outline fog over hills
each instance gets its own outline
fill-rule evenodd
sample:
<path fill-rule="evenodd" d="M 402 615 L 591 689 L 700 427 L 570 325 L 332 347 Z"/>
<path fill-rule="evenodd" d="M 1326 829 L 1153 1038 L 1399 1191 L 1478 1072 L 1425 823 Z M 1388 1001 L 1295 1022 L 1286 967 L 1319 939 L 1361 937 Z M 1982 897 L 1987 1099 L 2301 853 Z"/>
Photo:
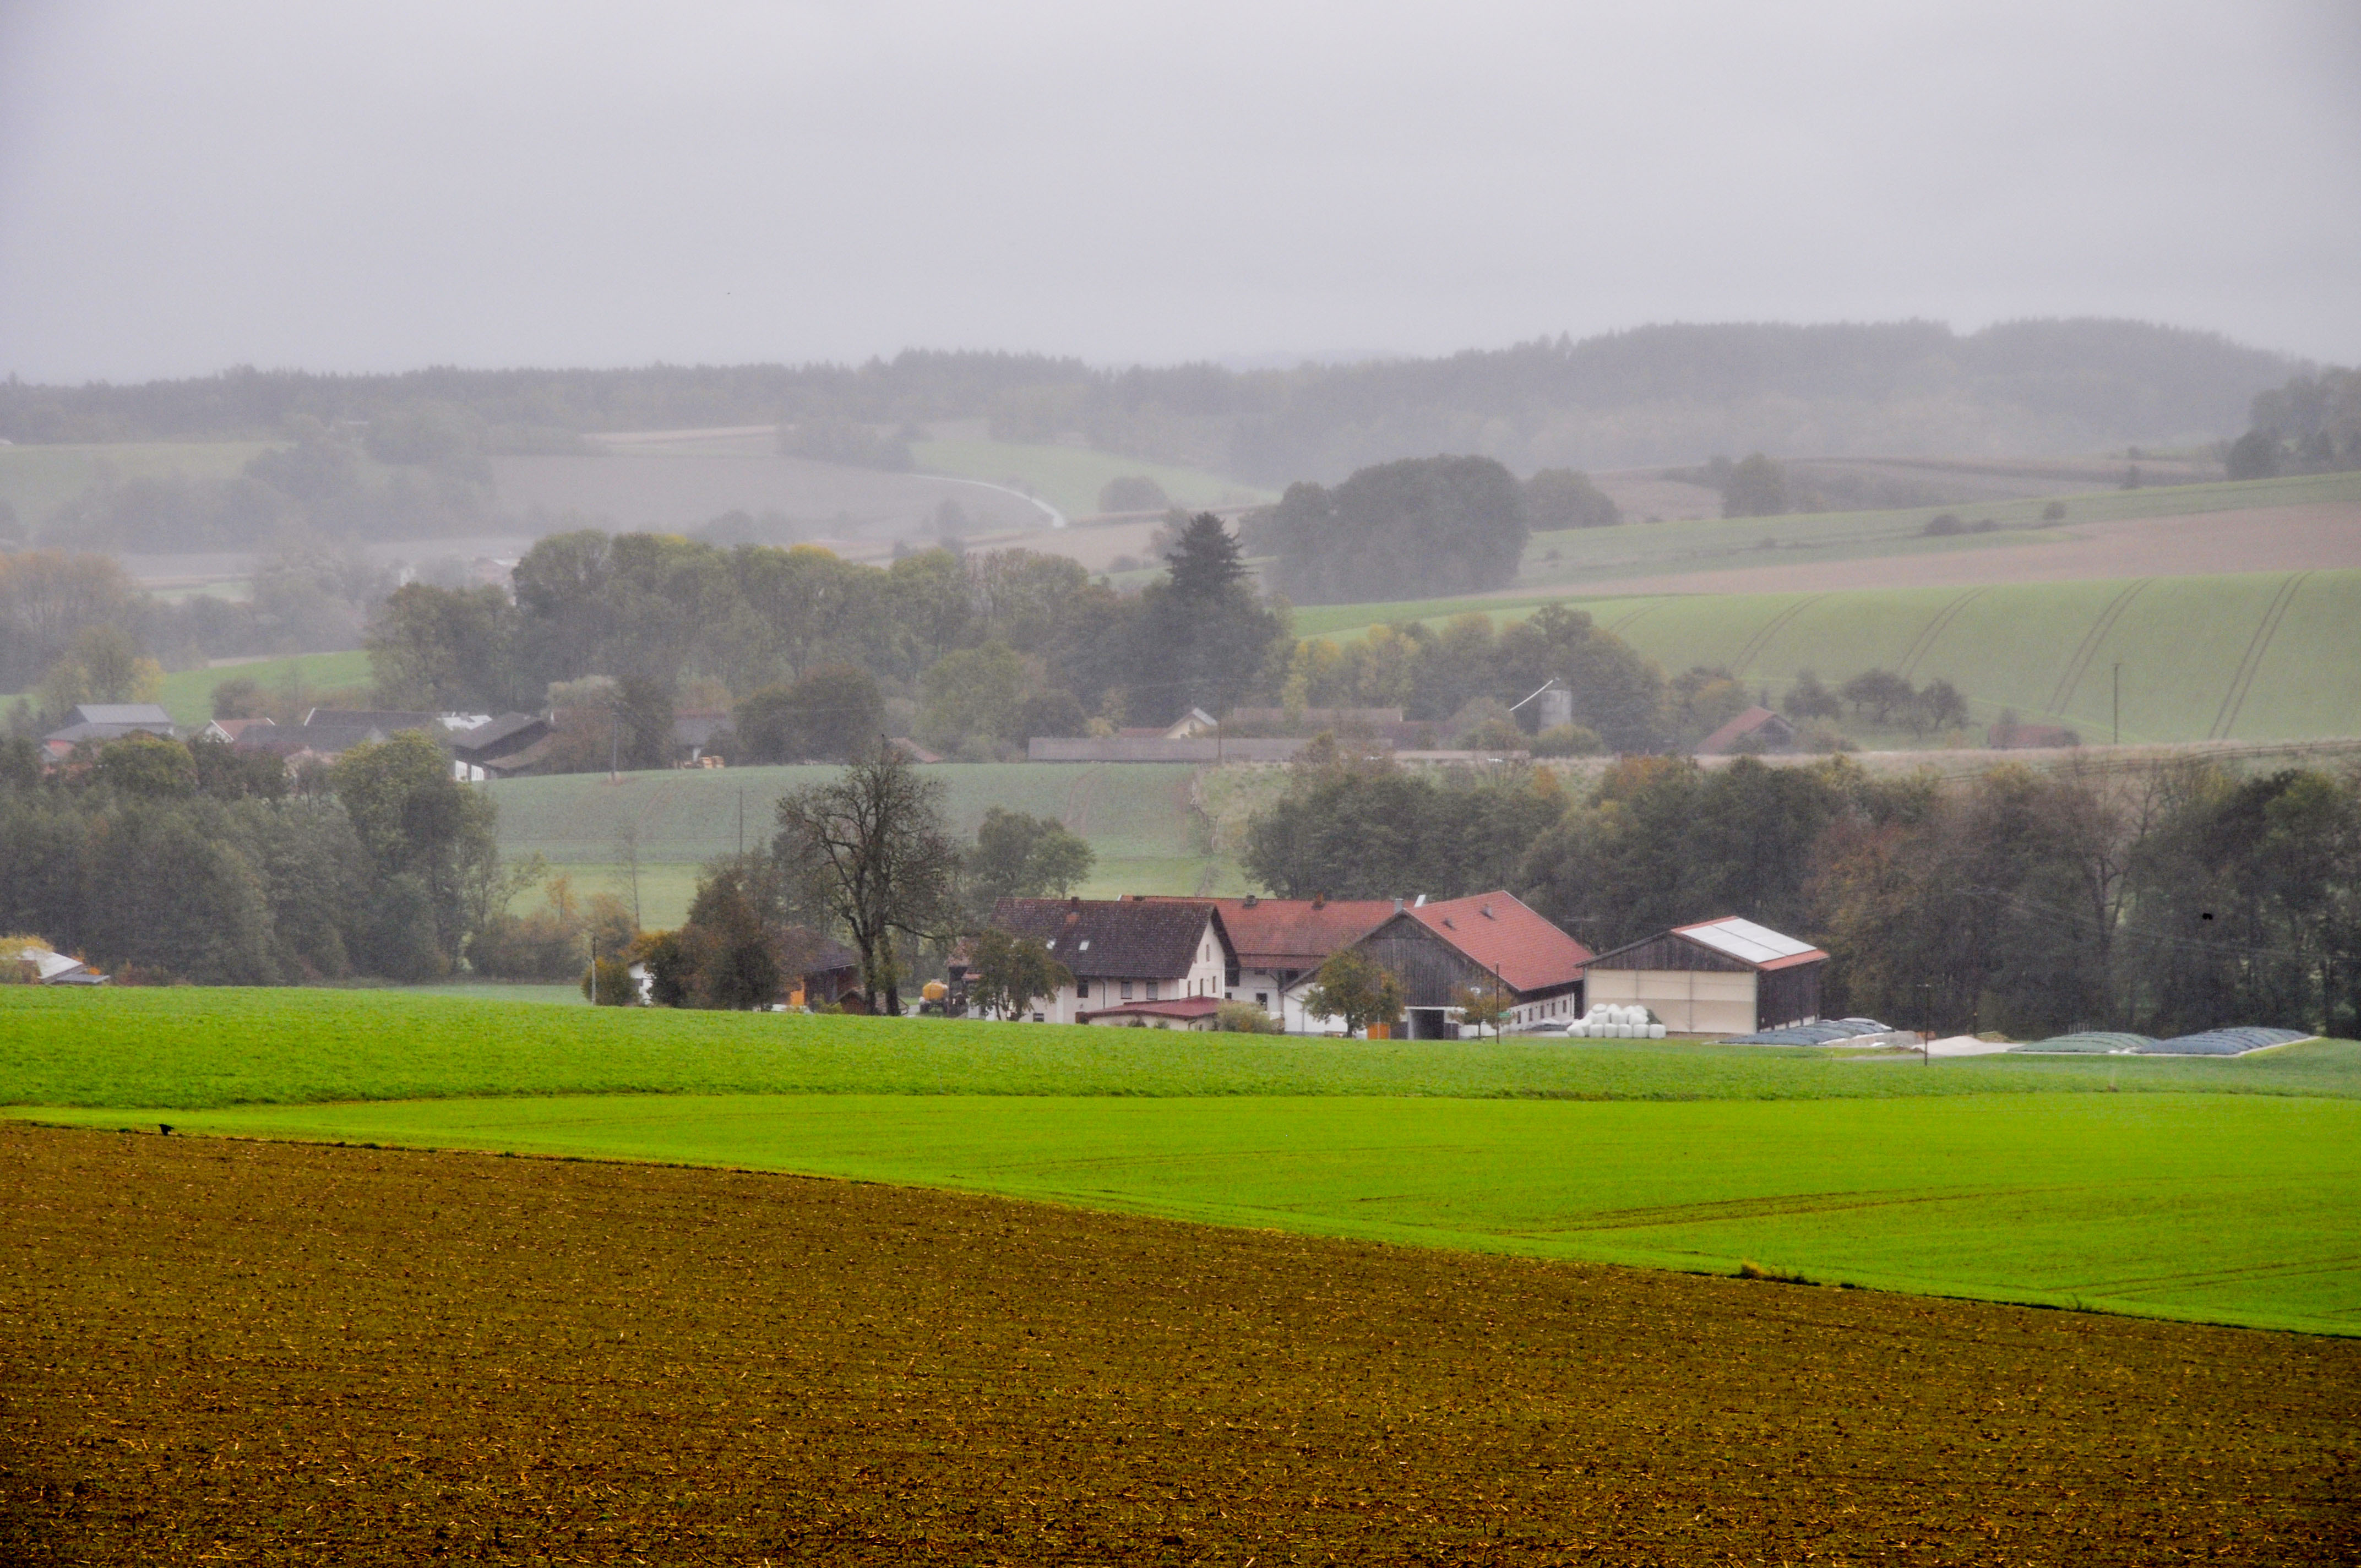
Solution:
<path fill-rule="evenodd" d="M 1265 485 L 1337 477 L 1366 463 L 1442 451 L 1488 453 L 1520 469 L 1561 465 L 1601 468 L 1694 462 L 1714 454 L 1763 450 L 1784 455 L 2043 455 L 2216 440 L 2245 429 L 2252 398 L 2286 379 L 2299 362 L 2208 333 L 2118 319 L 2013 322 L 1962 334 L 1939 323 L 1664 324 L 1574 341 L 1565 336 L 1443 356 L 1239 371 L 1207 363 L 1114 369 L 1037 355 L 912 351 L 860 365 L 652 367 L 604 369 L 420 370 L 396 375 L 338 376 L 242 368 L 206 378 L 129 386 L 0 386 L 0 435 L 20 442 L 278 436 L 297 418 L 363 422 L 430 406 L 456 420 L 484 452 L 549 451 L 577 434 L 631 430 L 848 421 L 885 430 L 980 420 L 997 440 L 1077 442 L 1148 460 L 1193 465 Z"/>

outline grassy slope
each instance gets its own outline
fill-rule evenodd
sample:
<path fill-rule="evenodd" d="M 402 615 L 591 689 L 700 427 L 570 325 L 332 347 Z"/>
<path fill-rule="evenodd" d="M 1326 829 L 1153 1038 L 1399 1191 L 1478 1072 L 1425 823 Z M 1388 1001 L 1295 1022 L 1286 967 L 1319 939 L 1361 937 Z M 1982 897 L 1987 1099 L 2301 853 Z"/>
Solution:
<path fill-rule="evenodd" d="M 2243 663 L 2283 586 L 2301 578 L 2257 662 L 2224 739 L 2294 740 L 2361 734 L 2361 683 L 2321 678 L 2322 672 L 2361 669 L 2361 569 L 2151 579 L 2126 598 L 2131 583 L 2105 581 L 1833 592 L 1566 600 L 1669 669 L 1719 664 L 1777 693 L 1806 667 L 1834 683 L 1870 667 L 1903 668 L 1917 681 L 1944 676 L 1965 692 L 1979 723 L 2014 707 L 2025 719 L 2070 723 L 2092 742 L 2110 737 L 2113 664 L 2123 663 L 2123 739 L 2128 743 L 2203 740 L 2214 733 Z M 1483 604 L 1416 606 L 1429 620 Z M 1495 614 L 1499 623 L 1523 618 L 1527 604 Z M 2113 609 L 2114 618 L 2094 642 L 2085 643 Z M 2064 689 L 2080 656 L 2081 675 Z"/>
<path fill-rule="evenodd" d="M 1729 1267 L 1741 1256 L 1849 1283 L 2342 1332 L 2361 1330 L 2361 1277 L 2349 1253 L 2349 1217 L 2361 1188 L 2361 1044 L 2314 1043 L 2242 1060 L 1971 1059 L 1932 1065 L 1726 1047 L 1385 1044 L 1017 1025 L 582 1010 L 379 992 L 165 991 L 82 993 L 13 990 L 0 999 L 0 1099 L 39 1119 L 121 1126 L 168 1121 L 192 1131 L 715 1163 L 937 1185 L 1200 1220 L 1432 1245 L 1687 1267 Z"/>
<path fill-rule="evenodd" d="M 357 650 L 262 660 L 236 665 L 176 672 L 166 675 L 159 699 L 179 724 L 201 726 L 212 717 L 211 694 L 226 680 L 253 679 L 267 691 L 280 691 L 292 674 L 305 690 L 317 691 L 365 684 L 372 678 L 367 652 Z"/>
<path fill-rule="evenodd" d="M 16 511 L 20 526 L 29 529 L 44 524 L 55 510 L 93 485 L 117 480 L 181 475 L 193 478 L 225 478 L 236 476 L 255 455 L 278 443 L 225 442 L 22 444 L 0 447 L 0 495 Z"/>
<path fill-rule="evenodd" d="M 1612 1104 L 1350 1098 L 1207 1100 L 627 1097 L 418 1102 L 215 1113 L 177 1117 L 181 1130 L 770 1168 L 955 1189 L 1223 1223 L 1550 1257 L 1721 1271 L 1750 1259 L 1819 1281 L 2343 1333 L 2361 1332 L 2361 1272 L 2351 1254 L 2350 1216 L 2361 1194 L 2361 1105 L 2348 1100 L 2165 1094 Z M 120 1112 L 59 1119 L 119 1125 Z"/>
<path fill-rule="evenodd" d="M 1099 490 L 1113 477 L 1142 474 L 1156 480 L 1176 505 L 1207 507 L 1275 499 L 1270 492 L 1202 470 L 1157 464 L 1079 447 L 966 440 L 913 442 L 912 453 L 921 470 L 999 483 L 1019 481 L 1071 517 L 1097 513 Z"/>
<path fill-rule="evenodd" d="M 642 914 L 650 926 L 676 924 L 686 907 L 696 863 L 738 844 L 738 811 L 742 790 L 747 842 L 759 842 L 769 830 L 774 802 L 789 790 L 833 777 L 837 769 L 814 766 L 631 773 L 612 786 L 599 773 L 510 780 L 489 786 L 500 807 L 502 852 L 511 856 L 538 851 L 574 873 L 583 890 L 621 885 L 615 836 L 623 823 L 636 822 L 641 835 Z M 1192 767 L 1178 764 L 1108 765 L 1008 763 L 958 765 L 929 771 L 946 784 L 948 812 L 956 833 L 972 837 L 987 806 L 1055 817 L 1090 839 L 1100 859 L 1086 892 L 1097 896 L 1130 892 L 1194 893 L 1211 878 L 1209 891 L 1246 892 L 1231 862 L 1206 855 L 1203 830 L 1189 802 Z"/>

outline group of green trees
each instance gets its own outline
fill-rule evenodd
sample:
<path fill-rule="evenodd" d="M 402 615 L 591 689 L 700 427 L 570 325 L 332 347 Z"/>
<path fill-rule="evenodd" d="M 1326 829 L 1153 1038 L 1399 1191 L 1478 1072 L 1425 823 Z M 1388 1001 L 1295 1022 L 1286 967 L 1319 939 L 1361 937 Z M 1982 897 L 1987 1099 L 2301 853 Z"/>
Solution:
<path fill-rule="evenodd" d="M 719 546 L 673 536 L 575 532 L 541 539 L 514 569 L 515 602 L 496 589 L 408 585 L 391 594 L 368 641 L 381 700 L 395 706 L 469 710 L 539 709 L 555 685 L 599 675 L 613 684 L 594 699 L 628 716 L 625 766 L 663 766 L 672 711 L 682 705 L 728 707 L 734 721 L 724 752 L 743 761 L 843 760 L 864 751 L 884 728 L 973 758 L 1018 753 L 1030 734 L 1082 734 L 1092 721 L 1159 723 L 1195 705 L 1222 709 L 1251 692 L 1285 633 L 1283 611 L 1257 595 L 1234 538 L 1208 513 L 1180 527 L 1165 578 L 1128 596 L 1094 581 L 1071 559 L 1012 550 L 964 557 L 943 549 L 910 554 L 878 569 L 812 547 Z"/>
<path fill-rule="evenodd" d="M 245 757 L 222 745 L 133 735 L 45 778 L 29 742 L 0 741 L 0 928 L 33 932 L 126 975 L 217 983 L 268 984 L 367 974 L 414 981 L 449 972 L 511 892 L 500 866 L 489 799 L 451 780 L 448 759 L 429 738 L 411 732 L 349 751 L 314 788 L 295 790 L 278 759 Z"/>
<path fill-rule="evenodd" d="M 1735 914 L 1814 941 L 1832 955 L 1822 1010 L 1947 1032 L 1994 1029 L 2030 1038 L 2091 1026 L 2169 1035 L 2236 1023 L 2351 1034 L 2361 1027 L 2361 779 L 2298 769 L 2245 779 L 2199 761 L 2138 770 L 2036 773 L 2012 764 L 1949 784 L 1930 773 L 1876 779 L 1846 759 L 1780 767 L 1744 758 L 1708 772 L 1686 757 L 1625 758 L 1579 793 L 1523 769 L 1448 782 L 1401 773 L 1379 760 L 1297 767 L 1286 795 L 1251 823 L 1244 860 L 1251 876 L 1276 894 L 1350 896 L 1452 895 L 1504 884 L 1599 951 L 1688 922 Z"/>
<path fill-rule="evenodd" d="M 1572 696 L 1572 724 L 1530 738 L 1533 750 L 1565 756 L 1596 751 L 1653 752 L 1697 740 L 1744 708 L 1751 698 L 1726 671 L 1698 668 L 1670 678 L 1653 663 L 1595 623 L 1587 612 L 1549 604 L 1525 619 L 1496 630 L 1490 617 L 1476 611 L 1455 617 L 1439 630 L 1417 621 L 1378 626 L 1356 640 L 1309 639 L 1293 643 L 1283 669 L 1271 672 L 1284 706 L 1300 708 L 1400 707 L 1439 744 L 1521 744 L 1537 718 L 1539 705 L 1528 704 L 1512 718 L 1510 709 L 1552 682 Z"/>
<path fill-rule="evenodd" d="M 1823 684 L 1814 670 L 1801 670 L 1779 705 L 1790 718 L 1802 720 L 1835 719 L 1850 707 L 1856 718 L 1866 718 L 1879 726 L 1899 723 L 1919 736 L 1960 727 L 1968 721 L 1966 697 L 1946 678 L 1933 677 L 1921 688 L 1901 674 L 1882 669 L 1865 671 L 1831 688 Z"/>
<path fill-rule="evenodd" d="M 2361 370 L 2333 368 L 2294 376 L 2284 386 L 2258 393 L 2252 402 L 2249 430 L 2225 449 L 2224 457 L 2229 477 L 2235 479 L 2265 478 L 2284 473 L 2318 472 L 2361 466 Z"/>

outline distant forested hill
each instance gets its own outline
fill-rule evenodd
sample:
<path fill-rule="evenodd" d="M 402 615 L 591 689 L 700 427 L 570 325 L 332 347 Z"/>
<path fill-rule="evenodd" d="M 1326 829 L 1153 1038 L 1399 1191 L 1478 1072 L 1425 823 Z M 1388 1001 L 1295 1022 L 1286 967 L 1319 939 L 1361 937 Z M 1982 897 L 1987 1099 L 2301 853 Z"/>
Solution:
<path fill-rule="evenodd" d="M 2010 323 L 1963 335 L 1940 323 L 1658 325 L 1577 341 L 1564 338 L 1441 357 L 1241 373 L 1208 364 L 1104 372 L 1076 360 L 1005 354 L 913 352 L 861 366 L 656 367 L 609 370 L 424 370 L 399 375 L 343 377 L 239 369 L 199 379 L 134 386 L 0 386 L 0 436 L 38 442 L 272 435 L 296 416 L 366 421 L 425 405 L 458 411 L 478 428 L 483 450 L 544 450 L 566 433 L 833 419 L 888 425 L 982 417 L 1000 440 L 1038 441 L 1076 433 L 1104 450 L 1217 469 L 1258 483 L 1337 479 L 1366 464 L 1442 452 L 1488 454 L 1517 468 L 1647 466 L 1760 449 L 1780 455 L 2036 455 L 2234 435 L 2246 427 L 2251 399 L 2289 378 L 2295 362 L 2208 334 L 2125 321 L 2086 319 Z"/>

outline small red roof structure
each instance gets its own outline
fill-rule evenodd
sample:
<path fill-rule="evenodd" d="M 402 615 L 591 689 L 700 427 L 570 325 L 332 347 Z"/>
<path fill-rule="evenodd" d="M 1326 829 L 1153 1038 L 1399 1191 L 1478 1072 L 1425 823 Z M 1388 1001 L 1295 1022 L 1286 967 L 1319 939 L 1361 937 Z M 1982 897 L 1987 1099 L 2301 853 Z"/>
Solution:
<path fill-rule="evenodd" d="M 1698 744 L 1698 755 L 1724 755 L 1741 751 L 1775 751 L 1792 749 L 1795 737 L 1794 728 L 1786 719 L 1770 708 L 1754 705 L 1722 725 Z M 1751 740 L 1752 745 L 1741 745 Z"/>
<path fill-rule="evenodd" d="M 1110 1006 L 1076 1012 L 1075 1022 L 1082 1024 L 1104 1024 L 1111 1020 L 1136 1018 L 1151 1026 L 1159 1022 L 1196 1029 L 1211 1023 L 1222 1004 L 1222 998 L 1202 995 L 1165 1000 L 1119 1003 Z"/>
<path fill-rule="evenodd" d="M 1497 972 L 1503 983 L 1522 994 L 1556 987 L 1576 978 L 1594 955 L 1586 946 L 1504 890 L 1414 906 L 1403 910 L 1487 972 Z"/>

